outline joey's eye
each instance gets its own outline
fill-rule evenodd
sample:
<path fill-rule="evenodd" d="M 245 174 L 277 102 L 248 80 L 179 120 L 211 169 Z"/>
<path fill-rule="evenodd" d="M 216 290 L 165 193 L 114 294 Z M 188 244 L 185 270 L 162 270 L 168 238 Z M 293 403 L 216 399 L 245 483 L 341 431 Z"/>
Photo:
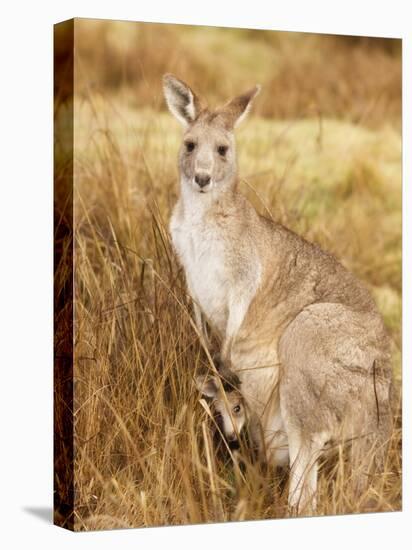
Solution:
<path fill-rule="evenodd" d="M 227 152 L 228 148 L 227 146 L 221 145 L 222 146 L 218 146 L 217 150 L 219 155 L 223 157 L 225 157 Z"/>
<path fill-rule="evenodd" d="M 185 142 L 186 151 L 189 153 L 193 151 L 195 148 L 195 143 L 192 141 L 189 141 Z"/>
<path fill-rule="evenodd" d="M 236 414 L 237 414 L 241 411 L 241 407 L 240 405 L 236 405 L 233 409 L 233 413 Z"/>

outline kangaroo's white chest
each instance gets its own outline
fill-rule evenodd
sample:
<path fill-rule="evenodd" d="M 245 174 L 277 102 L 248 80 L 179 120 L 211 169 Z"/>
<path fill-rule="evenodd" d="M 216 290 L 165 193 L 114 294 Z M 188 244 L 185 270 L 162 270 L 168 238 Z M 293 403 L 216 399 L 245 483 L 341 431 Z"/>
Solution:
<path fill-rule="evenodd" d="M 182 219 L 174 215 L 171 221 L 170 228 L 174 247 L 184 268 L 190 294 L 199 305 L 208 319 L 219 332 L 223 333 L 227 323 L 229 302 L 230 279 L 226 265 L 225 241 L 213 225 L 205 223 L 201 218 L 188 216 Z"/>

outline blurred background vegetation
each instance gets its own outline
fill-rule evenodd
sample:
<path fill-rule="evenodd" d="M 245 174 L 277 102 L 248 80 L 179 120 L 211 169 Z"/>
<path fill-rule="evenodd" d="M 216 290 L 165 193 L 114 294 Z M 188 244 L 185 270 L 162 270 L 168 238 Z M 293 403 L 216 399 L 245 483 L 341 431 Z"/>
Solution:
<path fill-rule="evenodd" d="M 159 109 L 165 108 L 160 86 L 161 76 L 167 71 L 175 73 L 188 82 L 212 102 L 224 101 L 239 90 L 261 83 L 262 93 L 254 109 L 255 114 L 267 118 L 284 119 L 310 117 L 320 111 L 323 116 L 342 119 L 375 127 L 391 123 L 399 129 L 401 124 L 401 40 L 392 39 L 239 29 L 159 24 L 132 24 L 120 22 L 77 20 L 76 27 L 78 91 L 87 93 L 91 89 L 115 93 L 122 89 L 128 89 L 134 97 L 134 105 L 139 108 L 147 105 Z"/>
<path fill-rule="evenodd" d="M 247 120 L 237 129 L 240 187 L 258 209 L 334 254 L 370 288 L 383 315 L 393 342 L 394 372 L 398 390 L 401 377 L 401 221 L 401 104 L 401 40 L 239 29 L 75 19 L 74 172 L 75 186 L 76 388 L 76 528 L 85 529 L 287 516 L 286 493 L 275 480 L 245 483 L 212 458 L 205 428 L 209 421 L 199 405 L 192 378 L 195 371 L 208 365 L 190 321 L 191 309 L 182 274 L 173 255 L 166 226 L 178 194 L 177 154 L 183 131 L 167 111 L 161 85 L 162 74 L 170 71 L 185 81 L 214 107 L 258 83 L 263 87 Z M 345 468 L 321 474 L 319 514 L 400 509 L 400 422 L 399 415 L 385 474 L 370 487 L 362 500 L 347 491 Z M 71 89 L 59 88 L 55 104 L 57 124 L 66 124 L 71 112 L 66 106 Z M 56 144 L 57 176 L 64 178 L 66 166 L 58 161 L 61 141 Z M 58 66 L 64 71 L 65 58 L 57 43 Z M 66 28 L 60 27 L 62 42 Z"/>

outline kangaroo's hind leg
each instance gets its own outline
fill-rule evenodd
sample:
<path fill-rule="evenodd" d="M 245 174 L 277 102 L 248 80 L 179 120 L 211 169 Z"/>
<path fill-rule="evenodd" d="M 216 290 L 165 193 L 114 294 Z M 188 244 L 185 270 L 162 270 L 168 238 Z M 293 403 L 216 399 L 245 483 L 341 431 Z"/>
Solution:
<path fill-rule="evenodd" d="M 294 469 L 299 473 L 310 463 L 309 456 L 320 452 L 320 448 L 313 447 L 314 435 L 325 434 L 326 440 L 333 439 L 338 443 L 366 438 L 381 439 L 383 421 L 389 418 L 389 403 L 390 369 L 385 366 L 387 354 L 380 320 L 372 316 L 353 311 L 341 305 L 324 303 L 311 306 L 302 311 L 289 325 L 282 336 L 279 345 L 279 356 L 282 366 L 279 391 L 282 415 L 289 437 L 291 432 L 289 426 L 299 429 L 304 439 L 301 451 L 296 443 L 291 467 L 299 451 L 302 455 Z M 383 461 L 376 455 L 375 448 L 370 449 L 369 462 L 361 445 L 355 445 L 354 450 L 361 459 L 359 479 L 368 479 L 371 460 Z M 313 470 L 309 469 L 308 486 L 315 486 Z M 298 475 L 295 481 L 298 496 L 301 483 Z M 375 360 L 378 366 L 374 378 L 372 367 Z M 292 505 L 299 496 L 292 497 Z M 290 450 L 294 446 L 291 439 Z"/>
<path fill-rule="evenodd" d="M 317 479 L 318 471 L 318 460 L 322 452 L 327 438 L 321 434 L 316 434 L 309 438 L 308 437 L 302 438 L 298 432 L 294 430 L 288 432 L 290 460 L 290 470 L 289 493 L 288 502 L 290 511 L 292 515 L 299 515 L 303 514 L 310 515 L 316 512 Z"/>

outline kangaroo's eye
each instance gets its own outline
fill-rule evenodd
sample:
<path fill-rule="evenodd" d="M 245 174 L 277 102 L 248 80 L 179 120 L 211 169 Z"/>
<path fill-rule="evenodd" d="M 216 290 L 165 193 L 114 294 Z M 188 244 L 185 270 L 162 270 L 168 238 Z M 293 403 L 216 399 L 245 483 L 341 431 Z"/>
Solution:
<path fill-rule="evenodd" d="M 225 157 L 227 152 L 228 148 L 227 146 L 221 145 L 222 146 L 218 146 L 217 150 L 219 155 L 223 157 Z"/>
<path fill-rule="evenodd" d="M 241 407 L 240 405 L 236 405 L 233 409 L 233 413 L 236 414 L 237 414 L 241 411 Z"/>
<path fill-rule="evenodd" d="M 185 142 L 186 151 L 189 153 L 193 151 L 195 148 L 195 143 L 192 141 L 189 141 Z"/>

